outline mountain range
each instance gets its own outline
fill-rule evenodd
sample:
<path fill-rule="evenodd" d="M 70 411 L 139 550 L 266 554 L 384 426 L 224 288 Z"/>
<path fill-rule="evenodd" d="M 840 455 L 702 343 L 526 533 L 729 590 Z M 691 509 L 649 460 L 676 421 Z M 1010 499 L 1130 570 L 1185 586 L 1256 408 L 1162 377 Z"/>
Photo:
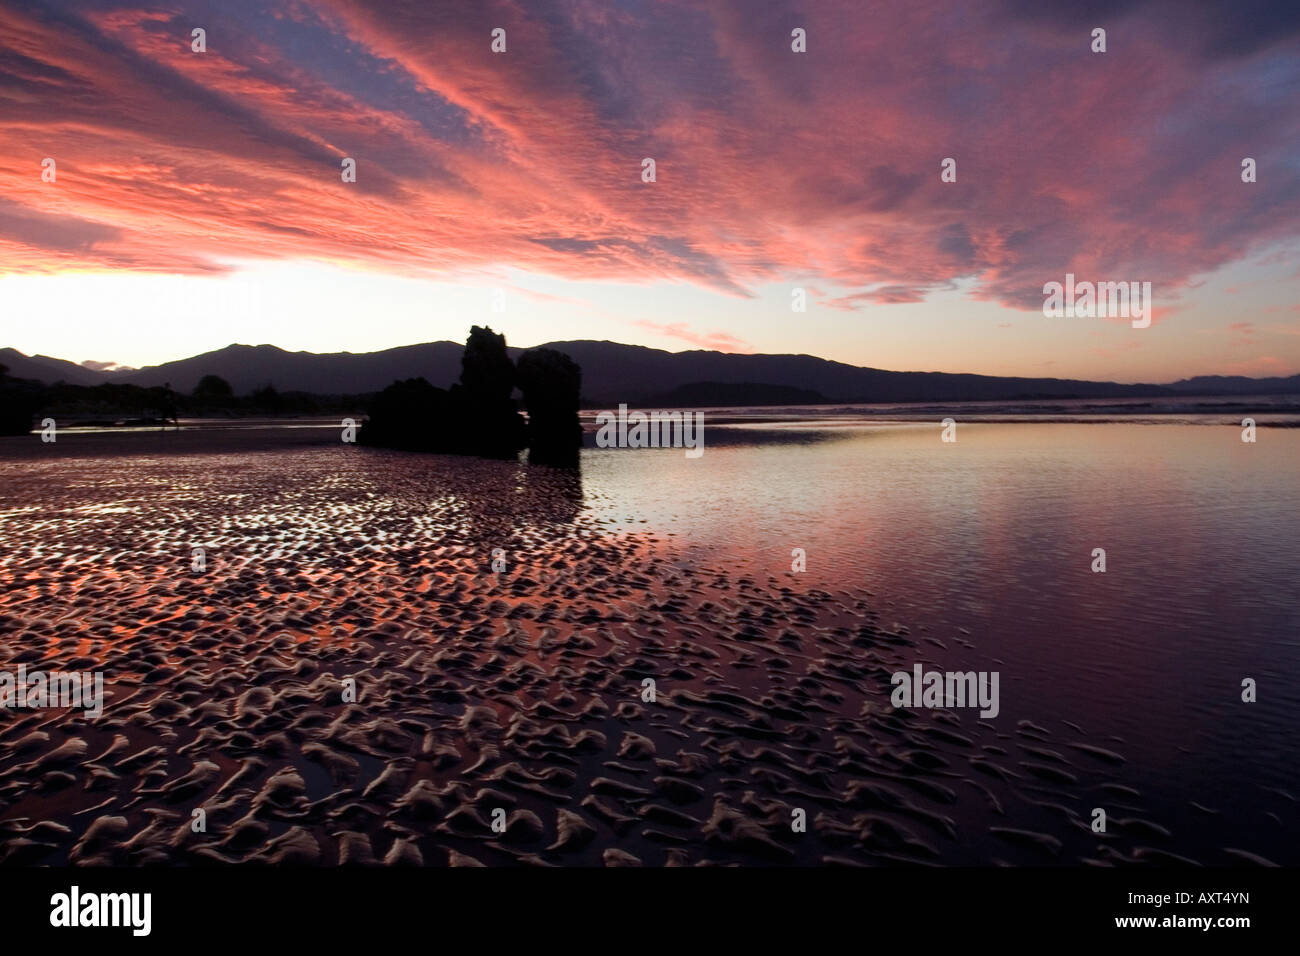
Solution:
<path fill-rule="evenodd" d="M 1300 375 L 1278 378 L 1203 376 L 1160 385 L 932 372 L 902 372 L 855 366 L 807 355 L 738 354 L 704 350 L 673 352 L 606 341 L 579 340 L 546 343 L 571 357 L 583 368 L 583 398 L 588 407 L 625 403 L 647 405 L 663 397 L 663 407 L 706 404 L 763 404 L 1015 400 L 1057 398 L 1106 398 L 1193 395 L 1300 394 Z M 119 383 L 150 387 L 168 383 L 177 391 L 190 392 L 204 375 L 217 374 L 241 396 L 270 383 L 278 390 L 330 395 L 357 395 L 376 392 L 397 379 L 423 377 L 436 386 L 449 387 L 459 376 L 463 343 L 440 341 L 365 353 L 290 352 L 271 345 L 231 345 L 215 351 L 140 369 L 97 369 L 42 355 L 28 356 L 12 348 L 0 349 L 0 361 L 13 377 L 80 385 Z M 509 348 L 514 359 L 526 349 Z"/>

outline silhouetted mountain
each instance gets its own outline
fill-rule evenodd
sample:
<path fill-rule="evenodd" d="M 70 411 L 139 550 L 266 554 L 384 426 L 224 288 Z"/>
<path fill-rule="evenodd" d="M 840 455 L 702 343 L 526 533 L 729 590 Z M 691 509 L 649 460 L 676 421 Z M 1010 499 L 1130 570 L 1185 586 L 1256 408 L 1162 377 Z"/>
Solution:
<path fill-rule="evenodd" d="M 1135 385 L 1047 378 L 1018 378 L 932 372 L 900 372 L 854 366 L 806 355 L 746 355 L 697 350 L 676 353 L 604 341 L 579 340 L 546 343 L 541 346 L 566 354 L 581 367 L 584 405 L 606 407 L 616 403 L 643 404 L 683 387 L 758 386 L 811 390 L 830 402 L 904 402 L 1139 397 L 1203 394 L 1300 394 L 1300 377 L 1261 379 L 1210 376 L 1184 380 L 1170 385 Z M 376 393 L 396 380 L 423 378 L 435 387 L 449 388 L 459 377 L 462 345 L 444 340 L 368 353 L 329 353 L 289 352 L 273 346 L 235 345 L 193 357 L 133 371 L 99 372 L 46 356 L 29 357 L 10 349 L 0 350 L 0 359 L 15 377 L 83 384 L 110 382 L 156 386 L 168 381 L 177 392 L 189 393 L 204 375 L 215 374 L 229 382 L 238 396 L 272 383 L 280 392 L 296 391 L 327 395 Z M 523 349 L 509 348 L 510 357 L 517 360 Z"/>
<path fill-rule="evenodd" d="M 750 383 L 699 382 L 680 386 L 645 400 L 646 406 L 669 409 L 674 408 L 794 405 L 827 404 L 827 398 L 818 391 L 787 386 Z"/>
<path fill-rule="evenodd" d="M 1300 375 L 1287 377 L 1251 378 L 1240 376 L 1200 376 L 1171 383 L 1168 387 L 1180 393 L 1199 395 L 1267 395 L 1300 394 Z"/>
<path fill-rule="evenodd" d="M 897 402 L 1151 396 L 1172 393 L 1157 385 L 1128 385 L 1056 379 L 1035 379 L 929 372 L 896 372 L 854 366 L 806 355 L 733 354 L 699 350 L 674 353 L 638 346 L 584 340 L 547 343 L 548 347 L 569 355 L 582 366 L 584 395 L 606 404 L 614 400 L 638 404 L 678 387 L 700 383 L 760 384 L 817 390 L 831 402 Z"/>
<path fill-rule="evenodd" d="M 27 356 L 13 348 L 2 348 L 0 352 L 0 363 L 8 367 L 10 376 L 14 378 L 34 380 L 49 384 L 61 381 L 69 384 L 84 385 L 94 385 L 121 380 L 118 376 L 125 373 L 108 372 L 86 368 L 75 363 L 42 355 Z"/>
<path fill-rule="evenodd" d="M 290 352 L 271 345 L 252 346 L 233 344 L 219 350 L 122 374 L 115 381 L 151 386 L 169 382 L 177 391 L 190 392 L 204 375 L 214 374 L 228 381 L 237 395 L 245 395 L 270 383 L 281 391 L 299 391 L 317 394 L 354 394 L 376 392 L 398 379 L 421 377 L 442 388 L 451 384 L 459 375 L 463 345 L 452 342 L 435 342 L 368 353 L 332 353 Z"/>

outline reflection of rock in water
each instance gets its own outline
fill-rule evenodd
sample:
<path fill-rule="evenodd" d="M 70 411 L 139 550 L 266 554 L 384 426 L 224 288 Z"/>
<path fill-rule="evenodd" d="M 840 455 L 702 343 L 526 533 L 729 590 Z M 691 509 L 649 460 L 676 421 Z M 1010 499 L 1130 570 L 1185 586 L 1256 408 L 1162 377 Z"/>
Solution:
<path fill-rule="evenodd" d="M 583 508 L 584 496 L 581 470 L 575 457 L 572 467 L 530 468 L 525 471 L 525 480 L 530 486 L 540 489 L 540 494 L 535 493 L 528 496 L 529 500 L 541 500 L 536 518 L 538 522 L 555 523 L 573 523 Z"/>
<path fill-rule="evenodd" d="M 455 496 L 456 512 L 466 531 L 500 546 L 521 536 L 575 522 L 583 508 L 584 494 L 580 467 L 560 468 L 541 466 L 527 466 L 516 463 L 502 463 L 476 467 L 472 494 Z"/>

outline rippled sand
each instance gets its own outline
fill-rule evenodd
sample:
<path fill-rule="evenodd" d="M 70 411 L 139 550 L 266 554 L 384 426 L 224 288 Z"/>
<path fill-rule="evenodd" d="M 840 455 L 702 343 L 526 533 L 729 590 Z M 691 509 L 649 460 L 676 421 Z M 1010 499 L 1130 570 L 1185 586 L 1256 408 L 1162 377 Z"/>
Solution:
<path fill-rule="evenodd" d="M 919 659 L 906 630 L 879 626 L 869 595 L 803 589 L 793 575 L 755 577 L 729 566 L 696 564 L 686 544 L 606 529 L 584 505 L 580 476 L 506 463 L 357 449 L 304 431 L 283 447 L 285 436 L 237 436 L 164 443 L 154 435 L 96 437 L 0 458 L 0 573 L 9 588 L 0 607 L 0 670 L 104 670 L 108 704 L 96 721 L 77 711 L 9 711 L 0 716 L 0 859 L 8 863 L 586 864 L 603 865 L 1160 862 L 1174 860 L 1163 828 L 1143 817 L 1142 795 L 1122 783 L 1122 744 L 1089 739 L 1079 727 L 978 720 L 972 712 L 893 710 L 888 677 Z M 1109 834 L 1092 834 L 1087 814 L 1101 802 L 1109 809 Z M 206 571 L 191 570 L 191 548 L 205 548 Z M 344 678 L 355 678 L 360 700 L 344 703 Z M 807 833 L 791 830 L 794 809 L 806 811 Z M 206 811 L 206 833 L 191 829 L 193 809 Z M 644 679 L 656 681 L 656 701 L 643 701 Z M 504 549 L 505 572 L 492 571 L 494 549 Z"/>

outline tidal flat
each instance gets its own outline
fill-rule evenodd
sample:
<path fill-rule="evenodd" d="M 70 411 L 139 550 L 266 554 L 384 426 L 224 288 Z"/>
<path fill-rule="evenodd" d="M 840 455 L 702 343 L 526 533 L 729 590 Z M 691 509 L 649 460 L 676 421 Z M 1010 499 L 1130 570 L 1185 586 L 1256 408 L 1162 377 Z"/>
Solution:
<path fill-rule="evenodd" d="M 1252 462 L 1227 443 L 1223 467 L 1210 467 L 1217 430 L 1180 426 L 971 425 L 965 459 L 919 426 L 837 426 L 797 438 L 721 444 L 694 461 L 671 449 L 587 449 L 580 470 L 359 448 L 318 427 L 69 435 L 43 449 L 37 437 L 0 441 L 0 670 L 103 672 L 105 704 L 97 719 L 75 709 L 9 709 L 0 714 L 0 860 L 8 864 L 766 865 L 1296 863 L 1294 599 L 1279 588 L 1295 557 L 1256 549 L 1295 530 L 1294 430 L 1283 432 Z M 970 709 L 892 707 L 890 675 L 919 666 L 1001 672 L 1001 712 L 986 720 Z M 1105 576 L 1088 572 L 1089 548 L 1108 545 L 1111 564 Z M 1240 676 L 1259 680 L 1260 702 L 1240 702 Z M 1244 476 L 1249 500 L 1215 497 Z M 792 549 L 805 550 L 807 571 L 792 571 Z M 1096 807 L 1106 809 L 1107 832 L 1092 829 Z"/>

